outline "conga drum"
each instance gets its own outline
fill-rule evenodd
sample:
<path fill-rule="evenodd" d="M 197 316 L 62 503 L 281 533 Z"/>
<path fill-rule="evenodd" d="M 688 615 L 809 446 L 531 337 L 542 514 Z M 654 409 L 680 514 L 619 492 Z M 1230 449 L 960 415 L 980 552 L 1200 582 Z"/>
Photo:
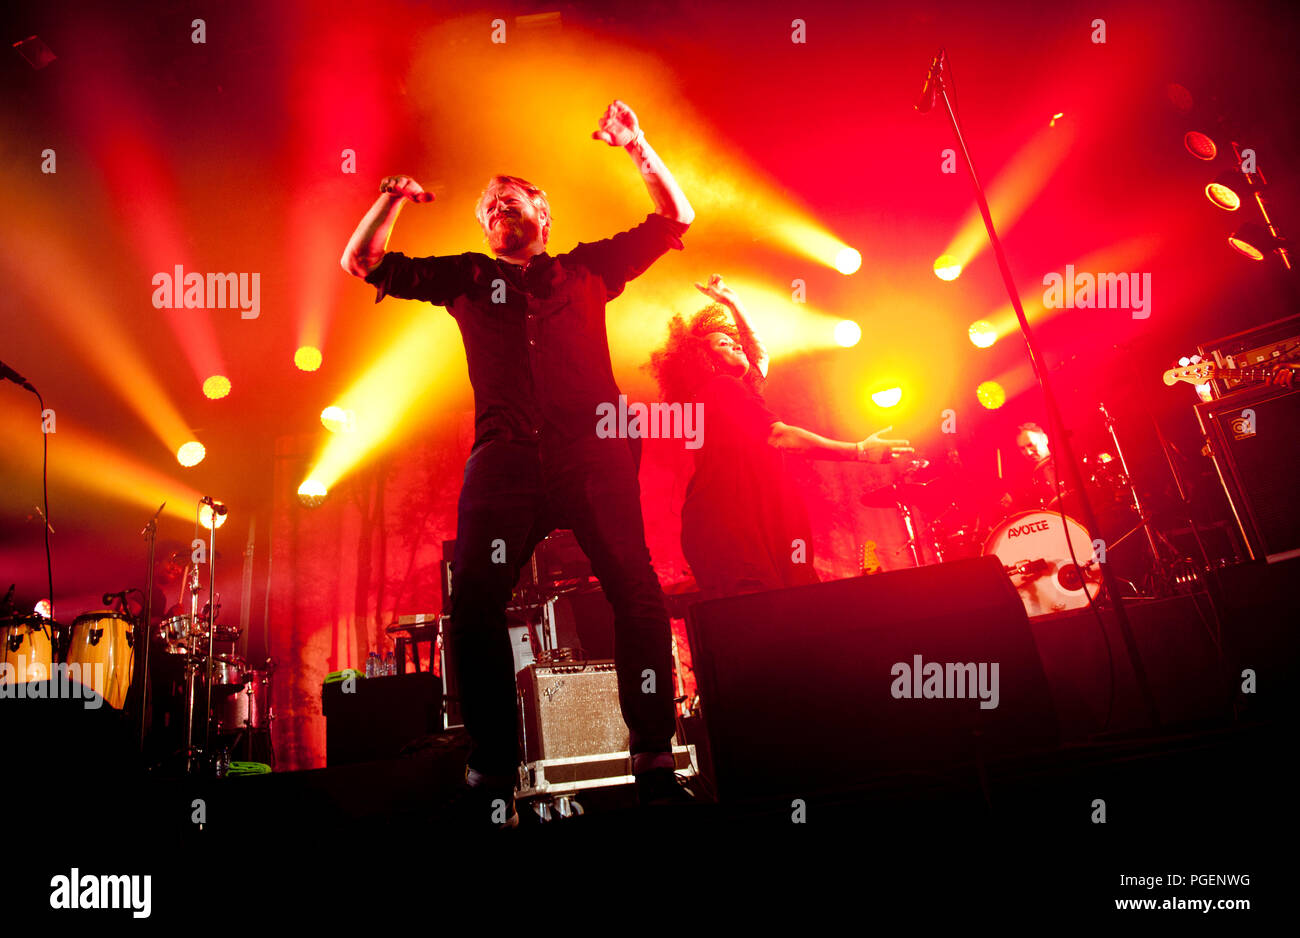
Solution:
<path fill-rule="evenodd" d="M 66 660 L 70 674 L 79 674 L 80 682 L 100 694 L 109 706 L 119 710 L 124 706 L 133 675 L 133 654 L 134 632 L 131 620 L 121 613 L 108 610 L 96 610 L 77 617 L 73 622 Z"/>
<path fill-rule="evenodd" d="M 18 684 L 51 679 L 52 645 L 46 630 L 50 625 L 49 620 L 34 614 L 22 616 L 16 616 L 0 620 L 0 682 Z"/>

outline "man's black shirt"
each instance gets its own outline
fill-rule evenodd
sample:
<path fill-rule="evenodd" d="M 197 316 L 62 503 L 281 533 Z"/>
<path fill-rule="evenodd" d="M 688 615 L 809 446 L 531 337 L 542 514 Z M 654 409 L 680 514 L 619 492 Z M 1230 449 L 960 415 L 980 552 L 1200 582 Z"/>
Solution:
<path fill-rule="evenodd" d="M 475 396 L 475 448 L 490 439 L 538 440 L 544 432 L 565 440 L 594 435 L 599 403 L 616 403 L 620 393 L 612 373 L 605 322 L 605 304 L 621 294 L 627 282 L 640 275 L 670 248 L 683 249 L 680 237 L 689 226 L 654 213 L 630 230 L 597 242 L 581 244 L 561 255 L 538 254 L 524 268 L 480 253 L 414 258 L 390 251 L 365 279 L 377 288 L 376 303 L 386 295 L 443 305 L 457 320 L 465 346 L 470 380 Z"/>

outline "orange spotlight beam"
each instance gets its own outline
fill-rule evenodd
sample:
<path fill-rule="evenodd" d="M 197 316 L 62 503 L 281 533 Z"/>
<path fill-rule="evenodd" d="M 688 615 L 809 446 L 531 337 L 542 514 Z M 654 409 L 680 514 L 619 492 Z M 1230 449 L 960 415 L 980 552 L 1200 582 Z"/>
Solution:
<path fill-rule="evenodd" d="M 0 260 L 8 269 L 11 277 L 43 310 L 45 319 L 59 330 L 62 340 L 79 351 L 84 361 L 135 413 L 171 453 L 192 436 L 188 426 L 142 355 L 124 338 L 113 314 L 106 308 L 88 280 L 65 275 L 69 269 L 83 269 L 86 265 L 55 231 L 55 225 L 17 227 L 11 225 L 0 227 Z M 49 218 L 47 211 L 14 213 L 16 219 Z"/>
<path fill-rule="evenodd" d="M 70 485 L 84 492 L 135 505 L 151 513 L 164 501 L 166 516 L 192 521 L 195 517 L 194 508 L 201 494 L 185 483 L 139 462 L 117 450 L 115 445 L 69 423 L 66 417 L 59 417 L 49 440 L 51 478 Z M 42 461 L 41 444 L 35 437 L 40 431 L 40 423 L 34 408 L 29 413 L 13 407 L 0 410 L 0 434 L 11 440 L 33 440 L 32 445 L 4 447 L 0 459 L 13 466 L 19 476 L 30 479 L 34 491 L 39 491 Z"/>
<path fill-rule="evenodd" d="M 1044 189 L 1053 173 L 1063 160 L 1074 141 L 1076 131 L 1073 124 L 1063 124 L 1041 131 L 1030 140 L 987 188 L 989 209 L 999 232 L 1003 235 L 1012 228 L 1032 199 Z M 988 235 L 978 208 L 973 205 L 950 244 L 939 254 L 953 257 L 961 269 L 988 247 Z"/>

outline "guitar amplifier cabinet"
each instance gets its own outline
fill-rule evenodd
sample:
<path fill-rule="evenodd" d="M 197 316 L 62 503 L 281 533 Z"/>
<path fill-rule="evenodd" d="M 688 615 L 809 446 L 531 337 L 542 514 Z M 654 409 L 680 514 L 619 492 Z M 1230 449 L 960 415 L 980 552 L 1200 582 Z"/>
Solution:
<path fill-rule="evenodd" d="M 531 665 L 518 673 L 519 710 L 525 760 L 521 767 L 517 797 L 563 794 L 634 783 L 628 733 L 619 705 L 616 673 L 613 661 L 590 661 L 584 664 Z M 696 747 L 681 745 L 674 737 L 672 749 L 677 773 L 686 777 L 696 775 Z"/>
<path fill-rule="evenodd" d="M 1259 385 L 1195 406 L 1196 414 L 1250 558 L 1271 563 L 1300 556 L 1300 494 L 1294 467 L 1300 459 L 1300 389 L 1287 389 L 1269 385 Z"/>
<path fill-rule="evenodd" d="M 629 734 L 621 715 L 615 669 L 613 661 L 590 661 L 584 664 L 531 665 L 518 672 L 517 679 L 525 759 L 529 762 L 629 751 Z"/>

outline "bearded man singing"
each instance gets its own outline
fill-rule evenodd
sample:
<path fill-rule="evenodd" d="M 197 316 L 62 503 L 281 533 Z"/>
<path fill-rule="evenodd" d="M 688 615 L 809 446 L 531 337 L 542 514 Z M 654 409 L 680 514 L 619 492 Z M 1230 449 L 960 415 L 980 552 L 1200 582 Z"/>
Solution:
<path fill-rule="evenodd" d="M 462 712 L 472 743 L 461 801 L 469 823 L 485 827 L 517 825 L 513 795 L 519 760 L 516 724 L 516 691 L 505 611 L 514 585 L 538 542 L 557 527 L 572 529 L 615 611 L 615 657 L 622 714 L 628 730 L 640 803 L 653 804 L 690 799 L 674 777 L 671 743 L 674 730 L 669 619 L 645 542 L 636 459 L 628 440 L 597 436 L 597 407 L 617 401 L 620 393 L 612 373 L 606 330 L 606 304 L 670 248 L 678 249 L 695 213 L 627 106 L 616 100 L 602 116 L 592 138 L 625 149 L 639 170 L 656 210 L 632 229 L 554 256 L 545 253 L 553 219 L 545 191 L 516 176 L 494 175 L 479 200 L 476 215 L 494 257 L 479 253 L 414 258 L 385 248 L 402 205 L 434 200 L 409 176 L 389 176 L 350 240 L 341 261 L 343 269 L 377 287 L 377 301 L 388 295 L 446 307 L 461 329 L 475 401 L 475 439 L 460 492 L 448 636 L 458 673 Z"/>

